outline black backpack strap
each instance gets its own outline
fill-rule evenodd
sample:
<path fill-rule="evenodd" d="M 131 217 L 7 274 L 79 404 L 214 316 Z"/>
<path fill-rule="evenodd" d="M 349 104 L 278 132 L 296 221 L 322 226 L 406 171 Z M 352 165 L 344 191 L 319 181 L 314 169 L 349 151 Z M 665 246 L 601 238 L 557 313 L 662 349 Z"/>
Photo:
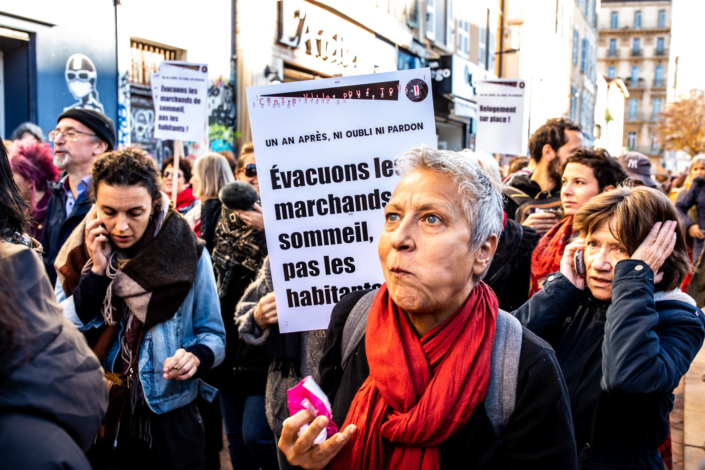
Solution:
<path fill-rule="evenodd" d="M 485 409 L 496 436 L 500 436 L 501 432 L 515 408 L 519 363 L 522 341 L 523 330 L 520 322 L 510 314 L 500 309 L 498 313 L 496 323 L 495 338 L 492 351 L 490 381 L 485 399 Z"/>
<path fill-rule="evenodd" d="M 344 327 L 341 347 L 342 355 L 341 367 L 344 370 L 346 366 L 360 342 L 365 335 L 367 318 L 372 304 L 377 293 L 378 289 L 374 289 L 361 297 L 351 311 L 347 319 Z"/>

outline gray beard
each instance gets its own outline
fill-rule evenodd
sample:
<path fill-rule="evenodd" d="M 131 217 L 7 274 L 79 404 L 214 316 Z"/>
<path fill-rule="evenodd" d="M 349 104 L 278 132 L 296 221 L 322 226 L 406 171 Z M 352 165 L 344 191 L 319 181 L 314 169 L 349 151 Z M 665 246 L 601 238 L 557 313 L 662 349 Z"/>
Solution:
<path fill-rule="evenodd" d="M 54 164 L 58 169 L 63 170 L 66 168 L 68 160 L 68 156 L 56 156 L 55 154 L 53 161 Z"/>

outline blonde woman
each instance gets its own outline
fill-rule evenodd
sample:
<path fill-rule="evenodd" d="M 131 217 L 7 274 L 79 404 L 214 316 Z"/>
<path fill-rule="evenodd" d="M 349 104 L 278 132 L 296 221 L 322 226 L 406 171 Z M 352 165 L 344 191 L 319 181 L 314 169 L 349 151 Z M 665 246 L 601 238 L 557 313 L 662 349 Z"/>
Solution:
<path fill-rule="evenodd" d="M 225 185 L 235 180 L 234 176 L 226 158 L 216 153 L 208 153 L 198 158 L 195 162 L 190 180 L 194 196 L 201 202 L 188 212 L 185 217 L 198 236 L 205 240 L 208 251 L 212 253 L 215 226 L 222 207 L 218 197 L 218 192 Z"/>

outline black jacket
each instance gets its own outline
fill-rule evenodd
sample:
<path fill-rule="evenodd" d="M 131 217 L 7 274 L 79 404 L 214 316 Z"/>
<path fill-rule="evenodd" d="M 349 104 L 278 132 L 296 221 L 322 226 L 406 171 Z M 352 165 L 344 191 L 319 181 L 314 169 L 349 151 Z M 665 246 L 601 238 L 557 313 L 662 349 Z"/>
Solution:
<path fill-rule="evenodd" d="M 658 450 L 669 434 L 668 416 L 673 407 L 673 392 L 699 350 L 705 337 L 705 325 L 702 312 L 687 302 L 693 300 L 679 291 L 654 294 L 653 272 L 643 261 L 623 260 L 616 265 L 611 304 L 596 300 L 586 291 L 579 290 L 559 272 L 548 276 L 544 288 L 513 314 L 527 327 L 554 347 L 569 390 L 577 446 L 583 469 L 619 468 L 624 469 L 663 469 Z"/>
<path fill-rule="evenodd" d="M 220 298 L 222 316 L 226 333 L 226 353 L 222 364 L 212 369 L 204 379 L 208 383 L 224 392 L 241 397 L 265 394 L 269 361 L 264 347 L 248 344 L 240 337 L 235 319 L 235 308 L 250 283 L 255 280 L 257 272 L 249 270 L 238 264 L 232 268 L 230 287 L 224 296 Z M 215 230 L 220 220 L 222 204 L 218 198 L 202 202 L 201 229 L 201 238 L 206 241 L 206 246 L 211 254 L 215 246 Z M 267 254 L 265 231 L 263 230 L 254 233 L 255 240 L 259 246 L 264 258 Z"/>
<path fill-rule="evenodd" d="M 462 430 L 440 444 L 440 469 L 501 469 L 505 470 L 534 468 L 568 470 L 577 468 L 567 393 L 553 352 L 547 344 L 528 331 L 524 330 L 519 366 L 517 385 L 516 406 L 499 438 L 495 434 L 483 406 L 479 406 Z M 368 291 L 354 291 L 343 298 L 334 308 L 326 337 L 324 349 L 319 368 L 320 385 L 331 401 L 333 409 L 332 416 L 339 428 L 344 422 L 353 399 L 370 372 L 363 338 L 345 369 L 341 369 L 342 357 L 341 349 L 343 329 L 348 316 L 356 302 Z"/>
<path fill-rule="evenodd" d="M 508 217 L 521 224 L 531 213 L 534 208 L 551 209 L 557 209 L 561 206 L 560 193 L 560 185 L 548 191 L 543 191 L 538 183 L 530 179 L 529 175 L 520 174 L 513 177 L 507 184 L 503 190 L 504 196 L 504 209 Z"/>
<path fill-rule="evenodd" d="M 43 261 L 52 286 L 56 284 L 56 275 L 54 264 L 57 256 L 63 245 L 74 230 L 85 217 L 92 205 L 89 187 L 75 203 L 67 218 L 66 209 L 67 194 L 64 185 L 59 181 L 49 183 L 49 188 L 52 194 L 47 207 L 45 226 L 41 242 L 44 250 Z"/>
<path fill-rule="evenodd" d="M 508 217 L 507 224 L 500 237 L 495 254 L 484 280 L 493 290 L 499 300 L 499 308 L 509 312 L 518 308 L 528 300 L 531 276 L 531 260 L 533 251 L 540 237 L 536 233 L 533 228 L 521 225 Z"/>

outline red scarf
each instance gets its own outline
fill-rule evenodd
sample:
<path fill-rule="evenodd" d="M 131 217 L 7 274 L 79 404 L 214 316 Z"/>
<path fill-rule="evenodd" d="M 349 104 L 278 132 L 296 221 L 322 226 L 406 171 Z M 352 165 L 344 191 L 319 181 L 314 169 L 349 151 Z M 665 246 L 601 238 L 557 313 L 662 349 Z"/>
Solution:
<path fill-rule="evenodd" d="M 484 401 L 489 383 L 492 345 L 494 341 L 498 301 L 492 290 L 481 281 L 474 288 L 463 306 L 441 325 L 419 339 L 414 332 L 405 315 L 392 301 L 385 283 L 379 290 L 369 313 L 366 330 L 366 350 L 370 374 L 355 396 L 342 429 L 351 424 L 357 425 L 357 432 L 330 464 L 330 469 L 387 469 L 434 470 L 439 468 L 439 445 L 464 427 L 475 410 Z"/>
<path fill-rule="evenodd" d="M 182 192 L 177 195 L 176 207 L 175 208 L 177 211 L 184 207 L 191 205 L 195 201 L 195 197 L 193 195 L 192 188 L 186 187 Z"/>
<path fill-rule="evenodd" d="M 537 293 L 542 287 L 544 281 L 547 276 L 560 270 L 560 263 L 566 247 L 574 233 L 572 229 L 573 216 L 568 216 L 556 225 L 540 239 L 532 255 L 530 297 Z"/>

